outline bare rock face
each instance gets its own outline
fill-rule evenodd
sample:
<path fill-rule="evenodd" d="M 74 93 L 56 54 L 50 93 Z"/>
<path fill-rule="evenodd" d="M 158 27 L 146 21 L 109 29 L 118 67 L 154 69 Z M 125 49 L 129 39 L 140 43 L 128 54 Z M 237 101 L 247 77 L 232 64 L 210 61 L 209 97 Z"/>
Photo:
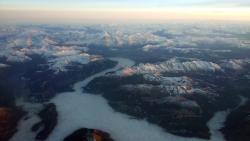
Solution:
<path fill-rule="evenodd" d="M 100 130 L 95 129 L 94 131 L 94 135 L 93 136 L 96 141 L 113 141 L 109 136 L 109 134 Z"/>
<path fill-rule="evenodd" d="M 36 140 L 45 140 L 53 130 L 54 128 L 57 124 L 57 118 L 58 114 L 57 116 L 56 106 L 52 103 L 51 103 L 47 105 L 46 106 L 46 107 L 38 113 L 39 116 L 42 120 L 34 125 L 33 126 L 31 130 L 33 131 L 37 131 L 40 127 L 40 126 L 44 125 L 44 126 L 43 130 L 38 133 L 36 137 Z"/>
<path fill-rule="evenodd" d="M 63 141 L 94 141 L 92 140 L 99 141 L 112 141 L 114 140 L 110 138 L 108 133 L 104 132 L 100 130 L 95 129 L 81 128 L 75 131 L 70 135 L 66 137 Z"/>
<path fill-rule="evenodd" d="M 21 118 L 23 114 L 22 113 L 20 110 L 12 108 L 8 108 L 4 107 L 2 108 L 0 108 L 0 140 L 2 141 L 6 141 L 11 138 L 12 135 L 17 132 L 17 131 L 16 127 L 18 122 Z"/>

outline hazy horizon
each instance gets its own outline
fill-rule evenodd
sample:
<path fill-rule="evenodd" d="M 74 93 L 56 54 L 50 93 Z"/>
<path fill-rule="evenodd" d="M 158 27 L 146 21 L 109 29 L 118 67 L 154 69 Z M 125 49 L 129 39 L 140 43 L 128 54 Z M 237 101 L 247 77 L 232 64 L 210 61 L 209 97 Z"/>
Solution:
<path fill-rule="evenodd" d="M 15 0 L 7 0 L 9 1 L 0 0 L 0 23 L 50 23 L 83 23 L 87 24 L 112 23 L 112 22 L 119 23 L 159 23 L 169 21 L 180 21 L 184 20 L 193 21 L 209 20 L 214 21 L 250 21 L 250 1 L 242 0 L 235 1 L 231 0 L 227 1 L 223 0 L 216 1 L 212 0 L 204 0 L 200 1 L 194 0 L 188 1 L 184 0 L 178 1 L 164 1 L 160 0 L 150 1 L 144 1 L 120 0 L 122 1 L 108 0 L 80 1 L 74 0 L 69 2 L 65 0 L 61 1 L 58 0 L 44 1 L 39 0 L 35 2 L 30 0 L 19 1 Z"/>

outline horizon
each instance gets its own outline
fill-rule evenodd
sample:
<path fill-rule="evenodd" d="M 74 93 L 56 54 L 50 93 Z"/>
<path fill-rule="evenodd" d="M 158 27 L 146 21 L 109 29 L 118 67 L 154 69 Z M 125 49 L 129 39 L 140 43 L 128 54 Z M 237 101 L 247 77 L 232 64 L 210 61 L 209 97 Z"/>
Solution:
<path fill-rule="evenodd" d="M 69 2 L 65 0 L 61 1 L 56 0 L 48 1 L 38 1 L 34 2 L 30 0 L 19 1 L 15 0 L 6 1 L 2 0 L 0 2 L 0 14 L 1 24 L 24 23 L 44 23 L 59 24 L 57 23 L 66 24 L 88 24 L 123 23 L 127 24 L 132 23 L 161 23 L 175 21 L 237 21 L 250 22 L 250 1 L 243 0 L 235 1 L 231 0 L 226 2 L 223 0 L 216 1 L 210 0 L 197 1 L 197 0 L 188 1 L 184 0 L 176 2 L 172 1 L 163 1 L 159 0 L 153 1 L 142 1 L 120 0 L 122 1 L 108 0 L 81 1 L 74 0 Z"/>

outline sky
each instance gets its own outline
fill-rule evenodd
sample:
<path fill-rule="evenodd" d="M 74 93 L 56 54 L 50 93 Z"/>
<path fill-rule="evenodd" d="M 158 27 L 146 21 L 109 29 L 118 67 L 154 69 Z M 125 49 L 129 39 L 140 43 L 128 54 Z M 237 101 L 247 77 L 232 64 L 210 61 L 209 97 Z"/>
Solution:
<path fill-rule="evenodd" d="M 41 23 L 106 23 L 119 22 L 123 23 L 136 22 L 159 22 L 181 20 L 219 20 L 242 21 L 250 21 L 250 0 L 21 0 L 0 0 L 0 23 Z"/>

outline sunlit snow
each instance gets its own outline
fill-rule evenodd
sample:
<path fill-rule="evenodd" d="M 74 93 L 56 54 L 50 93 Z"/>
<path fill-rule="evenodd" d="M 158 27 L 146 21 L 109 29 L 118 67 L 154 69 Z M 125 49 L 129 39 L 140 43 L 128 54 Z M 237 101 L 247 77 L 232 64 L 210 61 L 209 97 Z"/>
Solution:
<path fill-rule="evenodd" d="M 59 141 L 63 139 L 74 131 L 82 127 L 98 129 L 102 130 L 110 134 L 114 140 L 127 141 L 142 141 L 149 140 L 147 141 L 158 140 L 186 141 L 199 141 L 203 139 L 191 138 L 186 138 L 173 135 L 166 132 L 161 128 L 155 125 L 151 124 L 144 120 L 130 119 L 130 116 L 116 112 L 109 106 L 107 100 L 100 95 L 95 95 L 84 93 L 82 93 L 82 87 L 88 84 L 95 77 L 104 75 L 106 72 L 113 71 L 118 69 L 122 66 L 131 66 L 135 63 L 126 59 L 115 58 L 114 60 L 119 61 L 119 64 L 115 68 L 107 70 L 92 76 L 88 78 L 81 82 L 76 83 L 74 86 L 75 92 L 71 92 L 63 93 L 59 94 L 54 98 L 50 101 L 56 104 L 59 117 L 58 120 L 58 124 L 52 133 L 46 141 Z M 218 140 L 223 140 L 222 136 L 215 136 L 214 138 Z"/>
<path fill-rule="evenodd" d="M 74 86 L 75 92 L 67 92 L 58 94 L 49 102 L 53 102 L 56 106 L 58 114 L 58 124 L 50 135 L 45 141 L 62 141 L 65 137 L 69 135 L 74 131 L 80 128 L 90 128 L 102 130 L 110 134 L 113 139 L 118 141 L 154 141 L 152 140 L 159 141 L 167 140 L 176 141 L 208 141 L 203 139 L 195 138 L 187 138 L 173 135 L 164 131 L 165 130 L 156 125 L 148 123 L 146 120 L 131 119 L 129 115 L 124 114 L 116 112 L 108 105 L 108 101 L 100 95 L 95 95 L 86 93 L 82 93 L 83 87 L 96 77 L 104 75 L 108 72 L 117 70 L 121 67 L 125 66 L 130 67 L 134 65 L 133 61 L 127 59 L 117 58 L 111 58 L 111 59 L 119 62 L 115 68 L 109 69 L 95 75 L 91 76 L 83 81 L 76 83 Z M 25 121 L 21 120 L 18 127 L 19 131 L 12 137 L 11 141 L 17 140 L 21 138 L 26 141 L 33 141 L 35 136 L 37 132 L 31 133 L 30 130 L 33 124 L 39 121 L 38 117 L 35 115 Z M 226 110 L 221 112 L 217 112 L 215 115 L 207 124 L 210 129 L 210 133 L 212 133 L 211 140 L 214 141 L 223 141 L 224 139 L 222 134 L 217 130 L 222 127 L 226 117 L 228 113 Z M 35 106 L 21 101 L 17 101 L 17 106 L 21 106 L 27 111 L 32 112 L 32 107 Z M 36 111 L 41 108 L 41 105 L 36 105 Z"/>

